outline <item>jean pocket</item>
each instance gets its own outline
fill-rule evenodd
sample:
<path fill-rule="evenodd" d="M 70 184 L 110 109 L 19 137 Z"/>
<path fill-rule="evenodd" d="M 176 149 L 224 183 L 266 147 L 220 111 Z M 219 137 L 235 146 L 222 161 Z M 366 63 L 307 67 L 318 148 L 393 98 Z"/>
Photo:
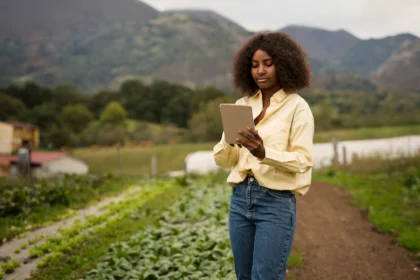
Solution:
<path fill-rule="evenodd" d="M 265 191 L 266 195 L 272 198 L 281 200 L 285 200 L 290 202 L 292 201 L 292 197 L 293 195 L 289 192 L 282 191 L 280 190 L 266 189 Z"/>

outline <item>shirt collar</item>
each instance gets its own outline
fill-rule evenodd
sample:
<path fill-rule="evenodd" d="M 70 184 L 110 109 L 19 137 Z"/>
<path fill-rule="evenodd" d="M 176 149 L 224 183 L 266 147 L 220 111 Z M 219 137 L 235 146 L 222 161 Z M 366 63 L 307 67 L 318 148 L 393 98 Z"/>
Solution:
<path fill-rule="evenodd" d="M 281 102 L 282 101 L 287 97 L 287 93 L 282 89 L 278 90 L 273 96 L 277 102 Z M 251 95 L 251 99 L 255 100 L 256 99 L 262 99 L 262 94 L 261 90 L 258 90 L 257 93 L 252 96 Z"/>

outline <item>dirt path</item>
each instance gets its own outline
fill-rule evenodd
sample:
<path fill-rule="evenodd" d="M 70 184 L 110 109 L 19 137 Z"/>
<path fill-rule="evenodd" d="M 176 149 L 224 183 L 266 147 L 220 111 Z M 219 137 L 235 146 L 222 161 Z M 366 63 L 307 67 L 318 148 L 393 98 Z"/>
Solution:
<path fill-rule="evenodd" d="M 374 227 L 367 220 L 361 211 L 349 204 L 350 196 L 338 188 L 322 183 L 315 182 L 306 196 L 298 198 L 297 207 L 297 226 L 294 247 L 302 251 L 305 263 L 303 267 L 292 269 L 291 272 L 296 275 L 296 280 L 363 280 L 367 279 L 388 280 L 420 280 L 420 263 L 415 263 L 406 250 L 393 244 L 392 237 L 382 235 L 374 231 Z"/>

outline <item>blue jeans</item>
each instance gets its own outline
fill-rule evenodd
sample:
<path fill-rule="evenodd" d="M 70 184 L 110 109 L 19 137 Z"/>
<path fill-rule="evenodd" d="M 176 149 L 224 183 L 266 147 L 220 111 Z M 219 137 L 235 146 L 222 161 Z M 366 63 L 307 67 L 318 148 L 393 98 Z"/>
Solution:
<path fill-rule="evenodd" d="M 281 280 L 285 278 L 288 259 L 291 250 L 296 222 L 296 199 L 294 194 L 289 191 L 270 190 L 260 185 L 253 176 L 248 176 L 244 181 L 233 187 L 229 213 L 229 232 L 234 260 L 235 272 L 238 280 Z"/>

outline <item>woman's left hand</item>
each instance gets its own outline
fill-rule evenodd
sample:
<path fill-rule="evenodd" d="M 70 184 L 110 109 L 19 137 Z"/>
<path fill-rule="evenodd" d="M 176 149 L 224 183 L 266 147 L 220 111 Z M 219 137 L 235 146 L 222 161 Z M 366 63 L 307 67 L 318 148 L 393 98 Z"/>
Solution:
<path fill-rule="evenodd" d="M 243 137 L 241 138 L 237 138 L 238 143 L 245 147 L 246 148 L 256 157 L 261 159 L 265 158 L 265 150 L 263 141 L 256 130 L 248 127 L 248 131 L 247 132 L 239 130 L 238 133 Z"/>

